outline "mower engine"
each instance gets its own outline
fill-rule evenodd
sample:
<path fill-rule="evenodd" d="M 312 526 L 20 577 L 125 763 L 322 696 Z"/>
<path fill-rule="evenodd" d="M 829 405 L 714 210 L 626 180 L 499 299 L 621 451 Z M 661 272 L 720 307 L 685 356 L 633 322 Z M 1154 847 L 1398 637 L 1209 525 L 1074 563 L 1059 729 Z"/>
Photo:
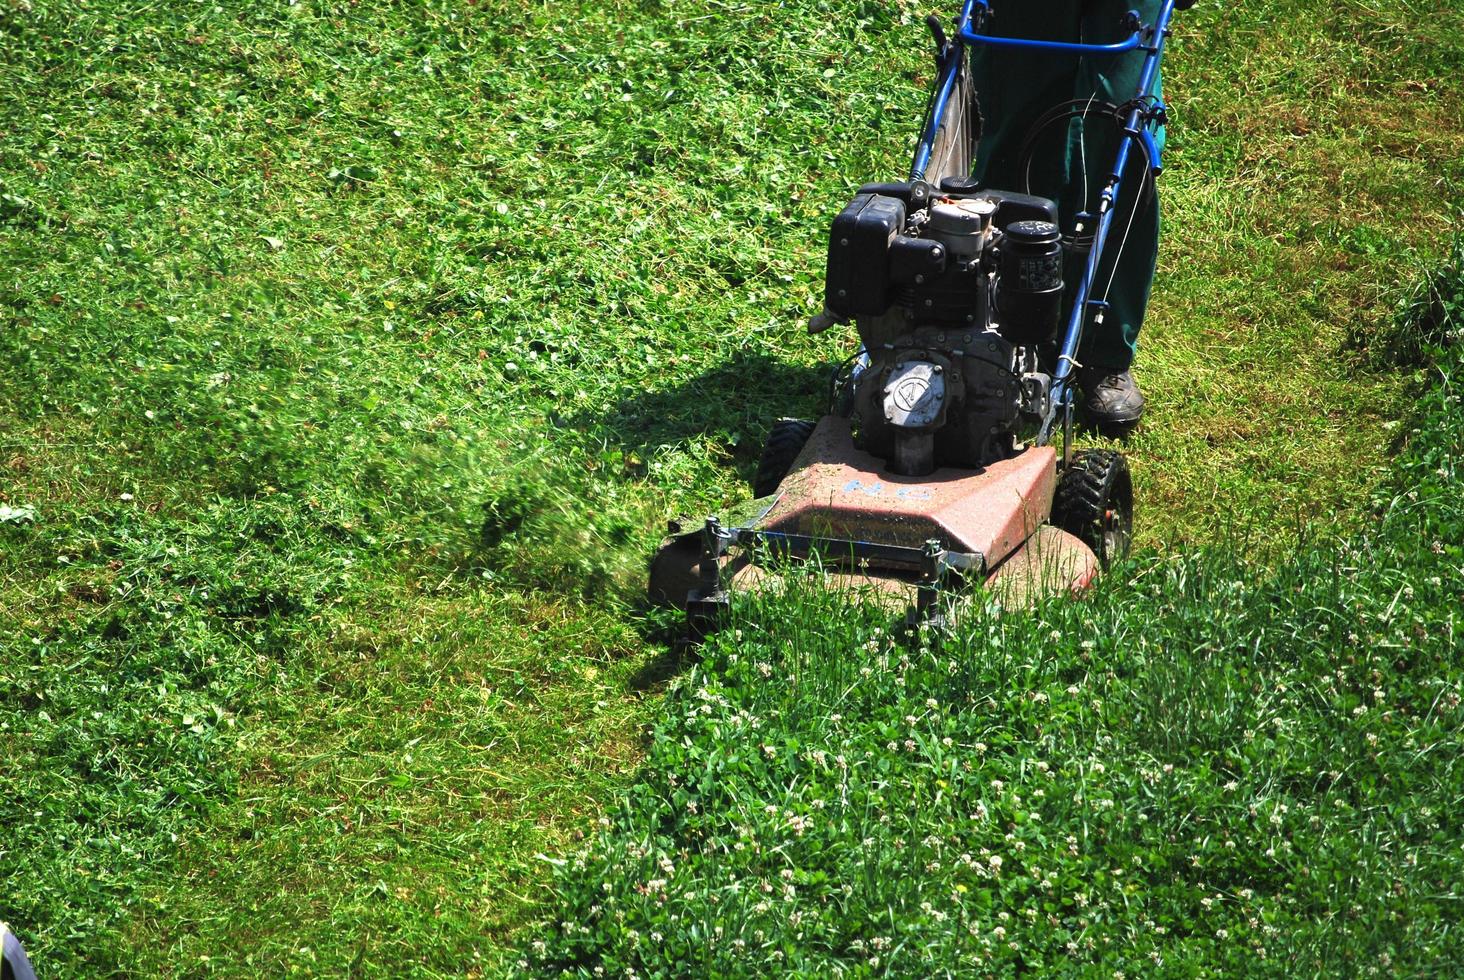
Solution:
<path fill-rule="evenodd" d="M 1015 455 L 1040 426 L 1048 410 L 1051 376 L 1042 369 L 1039 351 L 1056 337 L 1063 300 L 1063 246 L 1053 201 L 1019 193 L 977 189 L 965 180 L 949 179 L 937 191 L 922 183 L 866 185 L 835 220 L 829 242 L 824 321 L 855 321 L 867 356 L 843 382 L 853 396 L 844 400 L 856 422 L 858 446 L 886 461 L 892 473 L 921 477 L 940 467 L 980 468 Z"/>

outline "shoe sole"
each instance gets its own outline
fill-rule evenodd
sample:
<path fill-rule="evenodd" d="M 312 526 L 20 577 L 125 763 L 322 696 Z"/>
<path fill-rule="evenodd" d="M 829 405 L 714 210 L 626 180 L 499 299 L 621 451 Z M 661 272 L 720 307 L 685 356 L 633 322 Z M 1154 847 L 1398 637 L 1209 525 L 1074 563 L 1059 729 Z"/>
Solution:
<path fill-rule="evenodd" d="M 1110 417 L 1096 418 L 1088 416 L 1083 419 L 1084 425 L 1108 438 L 1121 438 L 1127 436 L 1135 430 L 1141 421 L 1143 412 L 1130 418 L 1116 418 Z"/>

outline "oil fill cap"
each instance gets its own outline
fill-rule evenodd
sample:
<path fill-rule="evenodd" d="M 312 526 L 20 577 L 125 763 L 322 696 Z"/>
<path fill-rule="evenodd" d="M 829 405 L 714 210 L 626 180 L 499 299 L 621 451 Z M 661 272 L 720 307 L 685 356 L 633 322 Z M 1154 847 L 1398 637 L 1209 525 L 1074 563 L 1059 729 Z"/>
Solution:
<path fill-rule="evenodd" d="M 1034 246 L 1054 245 L 1061 240 L 1060 228 L 1052 222 L 1028 219 L 1013 222 L 1007 225 L 1004 230 L 1009 239 L 1015 244 Z"/>

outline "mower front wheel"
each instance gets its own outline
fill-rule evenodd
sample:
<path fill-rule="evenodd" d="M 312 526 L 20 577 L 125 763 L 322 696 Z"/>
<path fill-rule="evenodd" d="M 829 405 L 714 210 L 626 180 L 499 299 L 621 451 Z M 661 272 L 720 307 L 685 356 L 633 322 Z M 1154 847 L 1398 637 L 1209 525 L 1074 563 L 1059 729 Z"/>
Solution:
<path fill-rule="evenodd" d="M 1119 452 L 1103 449 L 1090 449 L 1077 452 L 1070 463 L 1060 474 L 1052 509 L 1051 523 L 1077 537 L 1091 548 L 1104 568 L 1128 555 L 1132 536 L 1133 498 L 1131 474 L 1125 457 Z"/>
<path fill-rule="evenodd" d="M 775 423 L 767 439 L 753 482 L 753 498 L 760 498 L 773 494 L 791 469 L 815 428 L 816 422 L 801 419 L 783 418 Z"/>

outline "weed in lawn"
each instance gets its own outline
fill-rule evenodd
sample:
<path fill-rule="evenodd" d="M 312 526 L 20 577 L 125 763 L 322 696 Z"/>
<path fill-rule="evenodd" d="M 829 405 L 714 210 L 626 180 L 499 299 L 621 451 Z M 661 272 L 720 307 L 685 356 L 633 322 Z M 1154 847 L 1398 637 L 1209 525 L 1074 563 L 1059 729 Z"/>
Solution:
<path fill-rule="evenodd" d="M 1464 234 L 1456 233 L 1446 261 L 1436 269 L 1419 276 L 1410 290 L 1403 295 L 1391 328 L 1376 335 L 1356 333 L 1349 338 L 1351 346 L 1363 351 L 1372 363 L 1381 367 L 1402 367 L 1421 368 L 1429 365 L 1431 351 L 1441 346 L 1458 343 L 1464 335 L 1464 278 Z"/>

